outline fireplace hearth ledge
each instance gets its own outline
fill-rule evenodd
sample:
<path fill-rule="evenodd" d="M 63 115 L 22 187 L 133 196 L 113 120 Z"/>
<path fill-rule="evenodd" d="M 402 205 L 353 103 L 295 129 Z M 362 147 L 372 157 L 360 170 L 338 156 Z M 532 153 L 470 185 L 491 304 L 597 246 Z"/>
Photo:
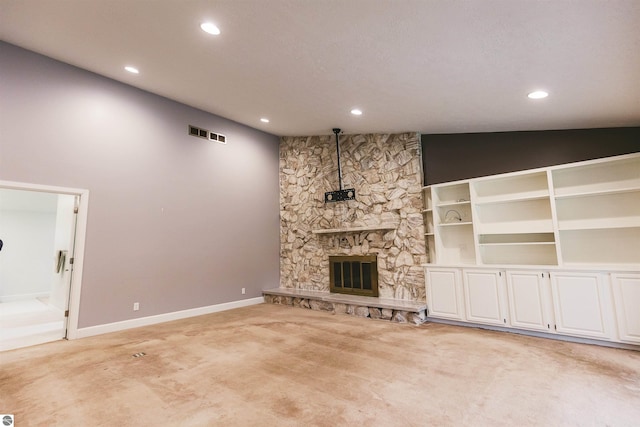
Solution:
<path fill-rule="evenodd" d="M 347 314 L 375 319 L 387 320 L 402 323 L 422 324 L 426 319 L 427 306 L 425 302 L 419 302 L 342 294 L 319 291 L 284 288 L 276 288 L 262 291 L 266 303 L 279 304 L 330 312 L 337 314 Z"/>

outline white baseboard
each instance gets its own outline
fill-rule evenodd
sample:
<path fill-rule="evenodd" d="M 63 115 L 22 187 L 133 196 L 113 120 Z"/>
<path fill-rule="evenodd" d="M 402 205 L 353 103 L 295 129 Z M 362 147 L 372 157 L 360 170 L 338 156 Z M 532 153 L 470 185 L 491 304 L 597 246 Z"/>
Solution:
<path fill-rule="evenodd" d="M 264 297 L 259 297 L 242 300 L 202 307 L 174 312 L 134 319 L 83 328 L 79 328 L 71 339 L 77 339 L 140 327 L 181 319 L 209 314 L 222 311 L 259 304 L 264 302 Z"/>
<path fill-rule="evenodd" d="M 607 347 L 618 348 L 630 350 L 640 351 L 640 345 L 600 340 L 588 338 L 535 331 L 498 326 L 480 324 L 454 320 L 427 317 L 426 324 L 431 323 L 437 323 L 495 331 L 535 337 L 540 338 L 544 338 L 575 343 L 597 345 Z"/>

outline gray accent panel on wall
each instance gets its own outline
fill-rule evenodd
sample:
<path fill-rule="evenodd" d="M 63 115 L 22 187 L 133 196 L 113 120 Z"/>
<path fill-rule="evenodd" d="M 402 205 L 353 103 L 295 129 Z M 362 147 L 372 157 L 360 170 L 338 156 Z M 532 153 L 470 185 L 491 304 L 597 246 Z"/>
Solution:
<path fill-rule="evenodd" d="M 261 289 L 277 287 L 279 282 L 279 219 L 278 138 L 226 119 L 195 109 L 8 44 L 0 41 L 0 180 L 89 189 L 90 197 L 79 327 L 86 327 L 261 296 Z M 187 135 L 188 123 L 227 135 L 228 144 L 224 145 Z M 133 302 L 140 302 L 140 311 L 132 312 Z"/>
<path fill-rule="evenodd" d="M 612 156 L 640 151 L 640 126 L 631 128 L 614 128 L 488 133 L 448 134 L 422 135 L 423 161 L 426 185 L 543 167 Z"/>

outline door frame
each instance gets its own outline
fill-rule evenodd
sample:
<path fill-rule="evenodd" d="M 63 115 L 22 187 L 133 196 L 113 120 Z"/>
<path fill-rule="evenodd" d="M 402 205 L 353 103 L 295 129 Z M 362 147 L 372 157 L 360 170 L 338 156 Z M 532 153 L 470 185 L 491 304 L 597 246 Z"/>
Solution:
<path fill-rule="evenodd" d="M 29 191 L 70 195 L 79 197 L 79 207 L 77 215 L 75 239 L 73 256 L 74 260 L 74 265 L 71 279 L 69 295 L 69 315 L 67 321 L 67 339 L 74 339 L 78 338 L 78 327 L 83 270 L 88 212 L 89 194 L 89 190 L 18 182 L 0 180 L 0 188 L 7 189 Z"/>

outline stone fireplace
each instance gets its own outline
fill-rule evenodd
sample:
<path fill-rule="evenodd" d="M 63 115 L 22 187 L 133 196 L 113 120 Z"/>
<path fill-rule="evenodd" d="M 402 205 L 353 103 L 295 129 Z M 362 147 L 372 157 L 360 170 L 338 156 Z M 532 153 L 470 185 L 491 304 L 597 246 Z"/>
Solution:
<path fill-rule="evenodd" d="M 416 302 L 425 300 L 425 285 L 422 264 L 427 262 L 422 213 L 422 164 L 420 138 L 418 133 L 392 134 L 342 135 L 340 141 L 343 180 L 345 188 L 356 188 L 356 200 L 331 203 L 324 203 L 324 192 L 338 189 L 337 158 L 333 136 L 283 137 L 280 144 L 280 182 L 281 278 L 280 289 L 303 290 L 330 293 L 332 275 L 330 257 L 351 256 L 374 256 L 377 262 L 378 294 L 380 298 Z"/>

